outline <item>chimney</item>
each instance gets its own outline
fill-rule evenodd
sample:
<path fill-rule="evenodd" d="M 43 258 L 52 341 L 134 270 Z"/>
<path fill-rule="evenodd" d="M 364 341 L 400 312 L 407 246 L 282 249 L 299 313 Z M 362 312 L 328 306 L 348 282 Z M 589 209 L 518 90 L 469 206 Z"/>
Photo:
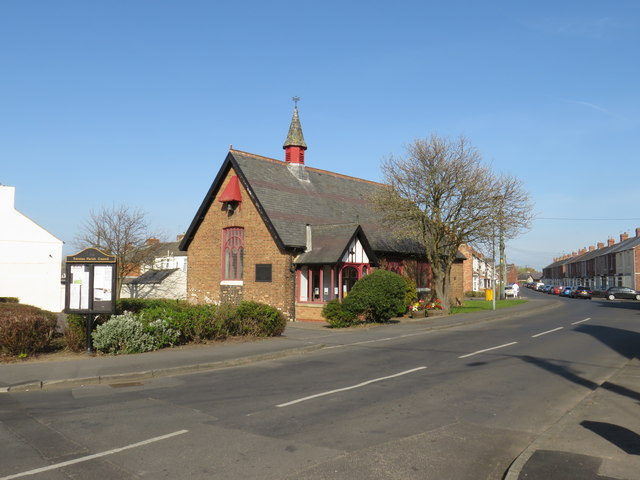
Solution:
<path fill-rule="evenodd" d="M 604 248 L 604 243 L 602 242 L 598 242 L 597 244 L 597 248 L 599 249 Z"/>
<path fill-rule="evenodd" d="M 609 247 L 614 245 L 615 244 L 615 240 L 613 238 L 609 238 L 607 242 L 607 246 L 609 246 Z"/>
<path fill-rule="evenodd" d="M 640 237 L 640 228 L 636 228 L 636 237 Z"/>
<path fill-rule="evenodd" d="M 624 233 L 620 235 L 620 242 L 622 242 L 628 239 L 629 237 L 628 233 L 626 232 L 624 232 Z"/>
<path fill-rule="evenodd" d="M 591 245 L 593 246 L 589 246 L 589 252 L 593 252 L 595 250 L 595 246 Z"/>
<path fill-rule="evenodd" d="M 15 209 L 15 187 L 11 186 L 1 185 L 0 183 L 0 210 L 4 210 L 7 211 Z"/>
<path fill-rule="evenodd" d="M 160 240 L 155 238 L 150 238 L 145 241 L 146 246 L 148 246 L 155 245 L 160 243 Z"/>
<path fill-rule="evenodd" d="M 306 225 L 306 251 L 308 252 L 312 250 L 312 234 L 311 225 L 307 224 Z"/>

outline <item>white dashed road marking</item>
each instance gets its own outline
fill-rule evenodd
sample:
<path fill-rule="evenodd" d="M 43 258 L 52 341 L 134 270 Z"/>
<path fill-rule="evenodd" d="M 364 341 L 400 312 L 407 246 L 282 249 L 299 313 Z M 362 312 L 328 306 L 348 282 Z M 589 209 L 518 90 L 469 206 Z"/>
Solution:
<path fill-rule="evenodd" d="M 486 349 L 480 350 L 475 352 L 460 356 L 457 358 L 461 359 L 473 356 L 482 353 L 502 348 L 513 345 L 519 343 L 517 342 L 512 342 L 498 346 Z"/>
<path fill-rule="evenodd" d="M 557 328 L 543 332 L 533 335 L 532 334 L 532 338 L 536 338 L 540 336 L 548 334 L 554 332 L 564 329 L 564 327 L 559 327 Z"/>
<path fill-rule="evenodd" d="M 420 367 L 416 368 L 395 374 L 370 380 L 351 386 L 342 388 L 320 393 L 302 398 L 281 404 L 275 406 L 279 407 L 284 407 L 320 397 L 325 396 L 344 391 L 360 388 L 373 383 L 405 375 L 428 368 L 425 365 Z"/>
<path fill-rule="evenodd" d="M 118 448 L 99 453 L 78 458 L 60 463 L 7 476 L 0 478 L 0 480 L 8 480 L 36 474 L 61 468 L 71 465 L 118 453 L 126 450 L 139 447 L 180 435 L 188 432 L 188 430 L 181 430 L 169 434 L 153 438 Z"/>

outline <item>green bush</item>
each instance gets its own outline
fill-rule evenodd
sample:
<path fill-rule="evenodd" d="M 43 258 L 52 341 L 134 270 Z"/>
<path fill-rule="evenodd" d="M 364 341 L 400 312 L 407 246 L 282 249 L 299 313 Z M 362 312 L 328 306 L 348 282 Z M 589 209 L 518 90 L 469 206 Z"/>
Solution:
<path fill-rule="evenodd" d="M 105 323 L 97 327 L 92 334 L 93 344 L 96 350 L 111 354 L 132 353 L 139 353 L 156 350 L 176 343 L 181 333 L 169 327 L 165 321 L 161 319 L 154 320 L 145 325 L 136 315 L 130 312 L 120 315 L 114 315 Z"/>
<path fill-rule="evenodd" d="M 332 328 L 342 328 L 352 326 L 357 323 L 357 317 L 352 312 L 345 309 L 338 299 L 334 299 L 329 302 L 323 307 L 322 314 Z"/>
<path fill-rule="evenodd" d="M 395 273 L 384 270 L 378 270 L 363 277 L 355 283 L 347 297 L 343 299 L 343 307 L 356 316 L 363 316 L 367 322 L 388 322 L 392 317 L 405 314 L 406 308 L 405 300 L 406 290 L 406 283 L 403 277 Z"/>
<path fill-rule="evenodd" d="M 171 328 L 165 320 L 157 319 L 145 325 L 145 331 L 151 335 L 154 340 L 155 349 L 173 346 L 179 343 L 181 332 L 178 330 Z"/>
<path fill-rule="evenodd" d="M 403 277 L 405 281 L 406 286 L 405 300 L 404 300 L 406 308 L 403 314 L 408 310 L 408 308 L 418 301 L 418 297 L 417 288 L 415 281 L 407 277 Z"/>
<path fill-rule="evenodd" d="M 73 352 L 82 352 L 86 347 L 86 321 L 83 315 L 69 314 L 67 317 L 67 325 L 63 332 L 63 335 L 66 347 Z"/>
<path fill-rule="evenodd" d="M 138 313 L 144 310 L 157 307 L 170 308 L 181 308 L 189 306 L 189 304 L 183 300 L 167 299 L 155 299 L 133 298 L 123 298 L 116 301 L 116 314 L 120 315 L 127 311 L 129 312 Z"/>
<path fill-rule="evenodd" d="M 274 336 L 280 336 L 286 327 L 286 320 L 284 316 L 280 311 L 273 307 L 265 304 L 251 301 L 243 301 L 237 308 L 236 313 L 239 324 L 239 331 L 234 333 L 236 335 L 245 335 L 261 337 Z"/>
<path fill-rule="evenodd" d="M 27 356 L 49 347 L 55 335 L 57 323 L 56 314 L 32 306 L 13 303 L 1 303 L 0 308 L 0 349 L 12 355 L 19 356 Z"/>
<path fill-rule="evenodd" d="M 213 339 L 222 340 L 230 336 L 237 335 L 240 330 L 240 321 L 237 313 L 237 309 L 234 305 L 228 304 L 222 304 L 216 308 L 212 318 L 211 319 L 213 325 L 214 333 Z"/>
<path fill-rule="evenodd" d="M 464 292 L 464 296 L 470 298 L 475 298 L 484 297 L 485 295 L 485 291 L 483 290 L 481 291 L 468 291 Z"/>
<path fill-rule="evenodd" d="M 16 297 L 0 297 L 0 303 L 19 303 L 19 299 Z"/>

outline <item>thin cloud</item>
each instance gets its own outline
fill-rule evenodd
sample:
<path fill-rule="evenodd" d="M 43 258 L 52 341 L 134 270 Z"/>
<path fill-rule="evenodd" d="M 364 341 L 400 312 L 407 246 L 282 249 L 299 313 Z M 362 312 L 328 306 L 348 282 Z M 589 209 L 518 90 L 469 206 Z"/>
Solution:
<path fill-rule="evenodd" d="M 547 18 L 531 21 L 524 22 L 528 27 L 548 34 L 569 37 L 573 37 L 599 39 L 607 37 L 610 33 L 619 31 L 622 26 L 617 20 L 609 17 L 601 17 L 599 18 Z"/>

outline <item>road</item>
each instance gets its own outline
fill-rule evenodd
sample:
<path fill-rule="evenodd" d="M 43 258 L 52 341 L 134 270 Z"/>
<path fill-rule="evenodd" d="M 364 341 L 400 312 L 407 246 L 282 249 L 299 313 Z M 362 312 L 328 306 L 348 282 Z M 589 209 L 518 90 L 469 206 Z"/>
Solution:
<path fill-rule="evenodd" d="M 347 332 L 309 331 L 309 343 L 321 342 L 329 346 L 316 352 L 241 367 L 119 385 L 97 385 L 72 389 L 3 394 L 0 398 L 0 480 L 15 478 L 52 479 L 331 479 L 501 479 L 509 465 L 526 446 L 637 353 L 640 342 L 640 303 L 560 299 L 561 307 L 537 315 L 485 323 L 475 326 L 433 331 L 416 324 L 399 324 Z M 526 291 L 525 295 L 540 297 L 544 294 Z"/>

